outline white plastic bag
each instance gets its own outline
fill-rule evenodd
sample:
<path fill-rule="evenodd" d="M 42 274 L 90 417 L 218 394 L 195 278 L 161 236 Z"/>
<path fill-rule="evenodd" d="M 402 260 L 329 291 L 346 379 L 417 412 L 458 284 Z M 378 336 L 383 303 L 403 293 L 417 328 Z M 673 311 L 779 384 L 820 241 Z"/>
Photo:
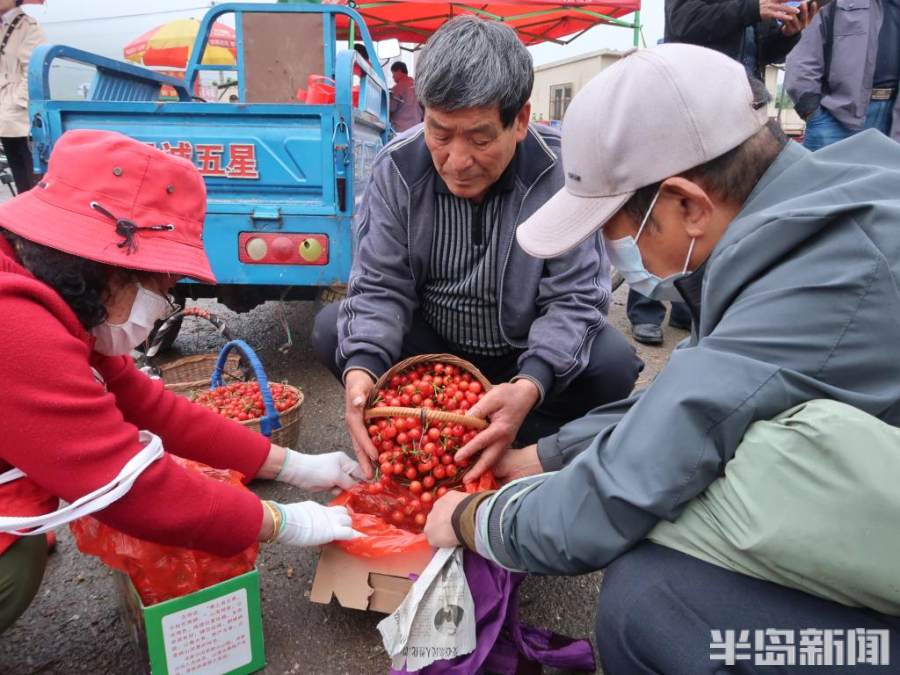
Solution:
<path fill-rule="evenodd" d="M 0 532 L 10 533 L 19 536 L 30 536 L 44 533 L 80 518 L 100 511 L 119 499 L 129 492 L 134 483 L 147 468 L 164 455 L 164 450 L 161 438 L 143 429 L 139 434 L 139 440 L 144 446 L 133 458 L 128 461 L 116 477 L 103 486 L 67 505 L 47 514 L 35 516 L 0 516 Z M 12 469 L 0 475 L 0 485 L 27 477 L 20 469 Z"/>
<path fill-rule="evenodd" d="M 393 669 L 419 670 L 438 660 L 452 659 L 473 652 L 476 645 L 476 625 L 473 599 L 464 573 L 462 548 L 443 548 L 438 550 L 397 610 L 378 624 L 386 651 L 391 656 Z"/>

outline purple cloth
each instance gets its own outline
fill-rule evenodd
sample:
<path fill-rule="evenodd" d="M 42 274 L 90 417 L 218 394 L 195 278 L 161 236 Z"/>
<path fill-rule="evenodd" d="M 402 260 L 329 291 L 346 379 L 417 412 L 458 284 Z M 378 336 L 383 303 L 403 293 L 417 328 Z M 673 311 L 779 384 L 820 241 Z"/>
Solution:
<path fill-rule="evenodd" d="M 596 669 L 592 647 L 588 640 L 575 640 L 557 635 L 548 630 L 523 625 L 519 618 L 518 589 L 526 575 L 508 571 L 466 549 L 464 553 L 464 570 L 474 599 L 476 623 L 477 643 L 474 652 L 451 660 L 439 661 L 419 671 L 391 670 L 391 675 L 477 675 L 487 672 L 503 675 L 522 675 L 541 672 L 544 666 L 592 672 Z"/>

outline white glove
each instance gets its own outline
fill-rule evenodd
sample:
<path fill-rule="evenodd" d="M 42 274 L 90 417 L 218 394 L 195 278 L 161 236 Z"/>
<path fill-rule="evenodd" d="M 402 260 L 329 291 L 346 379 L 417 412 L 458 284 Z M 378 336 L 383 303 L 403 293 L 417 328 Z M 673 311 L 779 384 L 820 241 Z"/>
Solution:
<path fill-rule="evenodd" d="M 342 506 L 328 507 L 312 501 L 288 504 L 273 504 L 279 509 L 281 516 L 281 525 L 275 540 L 280 543 L 297 546 L 317 546 L 337 540 L 347 540 L 366 536 L 352 529 L 351 518 L 346 508 Z"/>
<path fill-rule="evenodd" d="M 337 452 L 319 455 L 302 454 L 287 448 L 284 463 L 275 479 L 311 492 L 321 492 L 335 488 L 348 489 L 363 477 L 358 463 L 342 452 Z"/>

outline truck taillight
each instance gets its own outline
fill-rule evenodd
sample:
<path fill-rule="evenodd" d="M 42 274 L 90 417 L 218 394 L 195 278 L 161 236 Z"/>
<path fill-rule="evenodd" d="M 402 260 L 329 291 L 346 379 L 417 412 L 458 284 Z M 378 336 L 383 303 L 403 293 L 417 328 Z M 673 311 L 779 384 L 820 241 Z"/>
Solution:
<path fill-rule="evenodd" d="M 264 259 L 268 252 L 268 246 L 265 240 L 259 237 L 255 237 L 248 240 L 245 247 L 247 254 L 251 260 L 257 262 Z"/>
<path fill-rule="evenodd" d="M 326 265 L 328 261 L 328 236 L 320 234 L 301 234 L 244 232 L 239 235 L 239 261 L 247 264 L 294 265 Z"/>

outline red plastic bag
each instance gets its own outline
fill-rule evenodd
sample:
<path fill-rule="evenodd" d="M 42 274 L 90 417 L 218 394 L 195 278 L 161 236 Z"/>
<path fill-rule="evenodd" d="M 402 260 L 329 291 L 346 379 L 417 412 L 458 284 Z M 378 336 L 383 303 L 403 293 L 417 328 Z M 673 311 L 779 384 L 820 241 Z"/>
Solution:
<path fill-rule="evenodd" d="M 336 545 L 346 552 L 357 557 L 374 558 L 403 553 L 410 553 L 431 548 L 428 543 L 424 534 L 399 527 L 389 522 L 383 514 L 385 510 L 391 510 L 399 497 L 405 497 L 405 488 L 396 485 L 388 491 L 378 495 L 368 494 L 368 483 L 359 483 L 350 490 L 342 492 L 329 504 L 346 506 L 351 515 L 353 528 L 367 537 L 345 541 L 335 541 Z M 496 489 L 498 485 L 492 473 L 486 471 L 477 482 L 465 484 L 464 489 L 467 493 Z"/>
<path fill-rule="evenodd" d="M 127 573 L 146 607 L 208 587 L 252 570 L 258 553 L 258 544 L 254 544 L 238 554 L 227 558 L 200 551 L 148 542 L 122 533 L 89 516 L 71 522 L 70 527 L 80 552 L 100 558 L 109 567 Z M 172 456 L 173 460 L 186 468 L 200 472 L 211 479 L 243 487 L 242 475 L 236 471 L 215 469 L 199 463 Z"/>

